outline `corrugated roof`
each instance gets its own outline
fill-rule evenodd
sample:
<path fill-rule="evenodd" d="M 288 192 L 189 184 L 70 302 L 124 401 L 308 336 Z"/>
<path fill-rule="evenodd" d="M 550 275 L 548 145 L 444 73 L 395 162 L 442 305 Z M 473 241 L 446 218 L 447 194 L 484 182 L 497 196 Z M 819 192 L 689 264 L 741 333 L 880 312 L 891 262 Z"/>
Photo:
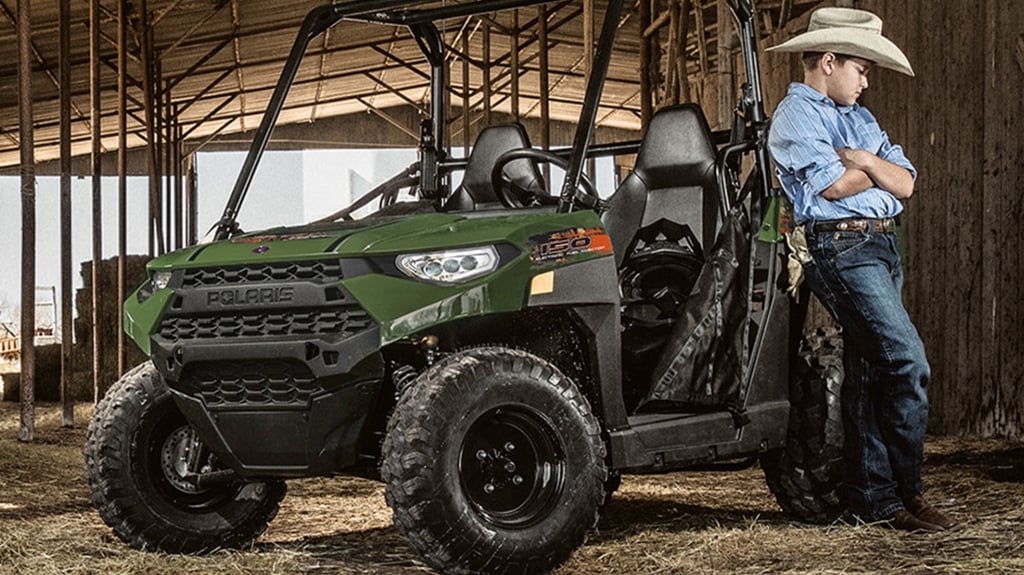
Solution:
<path fill-rule="evenodd" d="M 169 88 L 170 113 L 193 146 L 213 135 L 253 130 L 258 124 L 304 15 L 323 0 L 270 1 L 260 0 L 136 0 L 130 4 L 128 147 L 145 145 L 145 115 L 139 14 L 144 10 L 152 24 L 154 49 L 161 87 Z M 344 21 L 311 44 L 279 122 L 311 122 L 319 118 L 396 106 L 425 106 L 429 94 L 426 62 L 407 30 L 392 26 Z M 438 25 L 447 44 L 461 53 L 463 35 L 467 35 L 471 62 L 468 88 L 463 87 L 462 60 L 452 54 L 452 106 L 461 108 L 463 89 L 468 89 L 473 110 L 482 110 L 484 27 L 490 27 L 492 109 L 509 112 L 511 30 L 516 29 L 511 11 L 444 21 Z M 58 0 L 33 0 L 31 10 L 34 61 L 32 98 L 37 162 L 57 158 L 59 136 L 58 75 Z M 549 3 L 549 54 L 551 119 L 573 121 L 577 116 L 585 86 L 583 46 L 583 1 Z M 641 34 L 634 4 L 628 1 L 598 116 L 604 125 L 639 129 L 639 47 Z M 0 167 L 18 164 L 17 40 L 15 22 L 16 0 L 0 0 L 0 163 Z M 71 5 L 72 123 L 73 154 L 87 154 L 91 148 L 89 120 L 89 2 L 75 0 Z M 101 1 L 101 77 L 103 147 L 107 150 L 117 149 L 117 12 L 119 1 Z M 537 7 L 519 9 L 520 73 L 520 113 L 539 117 L 539 61 L 536 20 Z M 714 44 L 715 0 L 701 5 L 707 41 Z M 595 2 L 595 19 L 599 27 L 606 2 Z M 780 10 L 793 0 L 774 0 L 768 10 Z M 427 6 L 452 6 L 459 1 L 436 1 Z M 695 34 L 688 50 L 699 50 Z"/>

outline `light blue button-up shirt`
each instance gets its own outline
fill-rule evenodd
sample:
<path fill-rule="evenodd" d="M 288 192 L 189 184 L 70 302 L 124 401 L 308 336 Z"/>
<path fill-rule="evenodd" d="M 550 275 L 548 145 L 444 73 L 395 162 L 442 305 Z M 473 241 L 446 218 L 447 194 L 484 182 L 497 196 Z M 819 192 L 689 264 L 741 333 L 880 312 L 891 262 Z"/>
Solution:
<path fill-rule="evenodd" d="M 860 193 L 836 200 L 828 200 L 820 195 L 846 171 L 835 148 L 864 149 L 883 159 L 908 169 L 916 180 L 917 172 L 904 155 L 901 146 L 892 144 L 872 114 L 861 105 L 839 106 L 832 99 L 803 83 L 792 83 L 773 116 L 768 140 L 770 152 L 776 166 L 775 172 L 794 207 L 796 222 L 862 217 L 877 218 L 893 217 L 902 211 L 902 204 L 888 192 L 879 187 L 872 187 Z"/>

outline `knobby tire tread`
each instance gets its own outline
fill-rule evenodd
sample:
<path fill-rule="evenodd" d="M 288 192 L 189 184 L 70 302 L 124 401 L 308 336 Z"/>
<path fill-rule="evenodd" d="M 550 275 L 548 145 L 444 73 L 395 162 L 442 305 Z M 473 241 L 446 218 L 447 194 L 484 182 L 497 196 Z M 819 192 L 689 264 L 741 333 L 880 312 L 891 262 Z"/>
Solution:
<path fill-rule="evenodd" d="M 793 366 L 790 387 L 790 421 L 786 446 L 769 452 L 761 457 L 761 464 L 769 487 L 783 511 L 792 518 L 809 523 L 823 524 L 833 521 L 842 511 L 838 490 L 843 478 L 842 437 L 842 418 L 839 400 L 843 376 L 842 351 L 842 335 L 834 328 L 821 328 L 806 336 L 801 344 L 798 362 Z"/>
<path fill-rule="evenodd" d="M 285 482 L 278 480 L 264 482 L 254 498 L 249 491 L 242 505 L 248 507 L 242 520 L 228 529 L 214 521 L 201 521 L 197 524 L 184 526 L 172 525 L 154 509 L 145 492 L 133 479 L 132 457 L 133 453 L 132 439 L 147 410 L 157 409 L 161 403 L 173 401 L 167 388 L 150 362 L 146 362 L 125 373 L 110 389 L 96 407 L 95 414 L 88 427 L 83 453 L 91 502 L 103 520 L 122 541 L 137 549 L 161 551 L 171 553 L 203 553 L 222 548 L 239 548 L 247 546 L 266 530 L 269 523 L 276 515 L 286 491 Z"/>
<path fill-rule="evenodd" d="M 604 497 L 603 485 L 606 479 L 605 448 L 599 425 L 586 399 L 571 381 L 550 364 L 524 351 L 496 347 L 470 348 L 444 358 L 425 373 L 401 398 L 388 424 L 381 472 L 386 484 L 385 498 L 393 511 L 394 523 L 429 564 L 443 573 L 456 575 L 482 573 L 510 575 L 544 573 L 563 563 L 575 549 L 583 543 L 587 532 L 597 525 L 599 505 Z M 466 524 L 444 518 L 438 499 L 439 491 L 445 487 L 433 480 L 430 465 L 439 455 L 436 438 L 443 437 L 443 431 L 455 414 L 465 411 L 466 407 L 445 399 L 464 394 L 474 382 L 501 372 L 519 374 L 528 373 L 532 379 L 555 387 L 563 399 L 569 402 L 585 423 L 587 441 L 594 454 L 594 465 L 589 471 L 592 475 L 592 497 L 587 506 L 591 512 L 572 517 L 573 523 L 563 530 L 564 536 L 549 544 L 547 553 L 539 549 L 508 549 L 491 547 L 493 534 L 466 529 Z M 475 513 L 467 507 L 465 513 Z"/>

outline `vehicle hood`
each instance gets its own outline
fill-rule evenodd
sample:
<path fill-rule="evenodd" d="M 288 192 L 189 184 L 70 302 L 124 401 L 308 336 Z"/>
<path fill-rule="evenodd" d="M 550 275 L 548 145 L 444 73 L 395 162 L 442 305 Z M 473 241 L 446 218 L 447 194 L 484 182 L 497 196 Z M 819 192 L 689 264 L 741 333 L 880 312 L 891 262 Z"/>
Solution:
<path fill-rule="evenodd" d="M 521 244 L 531 236 L 559 226 L 559 220 L 565 219 L 568 226 L 580 215 L 543 213 L 523 211 L 512 214 L 503 213 L 485 217 L 450 214 L 428 214 L 389 218 L 370 218 L 359 221 L 277 228 L 237 236 L 231 239 L 187 248 L 158 257 L 148 264 L 151 270 L 230 265 L 263 261 L 270 262 L 322 259 L 332 256 L 355 257 L 403 253 L 506 242 Z"/>

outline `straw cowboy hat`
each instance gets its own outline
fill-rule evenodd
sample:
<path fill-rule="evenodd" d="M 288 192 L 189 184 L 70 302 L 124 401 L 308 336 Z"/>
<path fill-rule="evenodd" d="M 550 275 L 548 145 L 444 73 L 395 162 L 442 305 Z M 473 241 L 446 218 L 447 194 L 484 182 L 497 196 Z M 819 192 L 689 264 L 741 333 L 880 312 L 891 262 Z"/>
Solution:
<path fill-rule="evenodd" d="M 883 21 L 876 15 L 868 11 L 846 8 L 820 8 L 812 13 L 807 31 L 779 45 L 769 48 L 768 51 L 791 52 L 831 52 L 844 55 L 859 57 L 873 62 L 878 66 L 894 70 L 910 76 L 915 76 L 910 64 L 904 53 L 892 42 L 881 35 Z"/>

